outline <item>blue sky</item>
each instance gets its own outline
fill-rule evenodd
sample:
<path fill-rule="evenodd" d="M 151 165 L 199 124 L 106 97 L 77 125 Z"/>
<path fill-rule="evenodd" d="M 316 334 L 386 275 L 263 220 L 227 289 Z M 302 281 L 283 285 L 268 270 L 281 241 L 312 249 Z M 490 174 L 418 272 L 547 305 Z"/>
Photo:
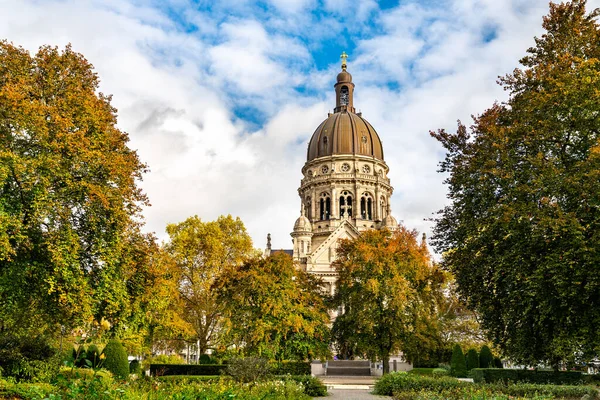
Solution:
<path fill-rule="evenodd" d="M 333 86 L 343 50 L 349 54 L 348 67 L 355 81 L 355 105 L 380 133 L 394 191 L 391 212 L 407 226 L 430 234 L 432 214 L 446 203 L 443 177 L 436 172 L 443 151 L 428 133 L 439 128 L 454 130 L 458 119 L 466 121 L 508 95 L 495 83 L 498 76 L 513 71 L 536 35 L 542 34 L 541 22 L 548 9 L 547 0 L 432 0 L 428 1 L 286 0 L 159 1 L 127 0 L 0 0 L 0 36 L 33 51 L 45 43 L 62 47 L 69 43 L 91 61 L 100 77 L 102 92 L 113 94 L 113 105 L 119 109 L 119 127 L 130 134 L 131 145 L 151 168 L 141 184 L 153 206 L 144 211 L 148 229 L 164 239 L 164 226 L 196 214 L 206 221 L 225 213 L 241 217 L 258 247 L 264 247 L 266 234 L 272 233 L 274 248 L 291 248 L 290 230 L 301 209 L 297 193 L 309 138 L 334 105 Z M 589 9 L 600 6 L 600 0 L 589 0 Z"/>

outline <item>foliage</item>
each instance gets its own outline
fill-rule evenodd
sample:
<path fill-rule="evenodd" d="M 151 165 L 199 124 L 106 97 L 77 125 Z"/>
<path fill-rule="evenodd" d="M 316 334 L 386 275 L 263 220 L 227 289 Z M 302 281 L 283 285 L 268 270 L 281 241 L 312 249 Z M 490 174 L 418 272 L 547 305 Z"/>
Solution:
<path fill-rule="evenodd" d="M 292 379 L 260 382 L 253 384 L 239 384 L 230 379 L 225 379 L 206 381 L 195 379 L 187 379 L 184 385 L 178 380 L 169 380 L 161 378 L 160 380 L 142 379 L 127 383 L 97 379 L 93 379 L 66 381 L 61 382 L 56 385 L 42 384 L 14 384 L 0 380 L 0 397 L 17 398 L 28 400 L 53 399 L 87 400 L 91 399 L 106 400 L 120 399 L 125 400 L 151 399 L 156 400 L 184 400 L 191 399 L 220 400 L 233 398 L 243 400 L 260 400 L 264 399 L 281 400 L 307 400 L 311 398 L 304 393 L 305 387 Z"/>
<path fill-rule="evenodd" d="M 327 388 L 320 379 L 314 376 L 308 375 L 292 375 L 286 378 L 302 385 L 304 389 L 304 393 L 309 396 L 314 397 L 320 397 L 328 395 Z"/>
<path fill-rule="evenodd" d="M 244 383 L 255 382 L 265 380 L 269 375 L 270 370 L 269 367 L 268 360 L 263 358 L 251 357 L 247 357 L 243 358 L 235 358 L 228 361 L 227 368 L 227 374 L 233 377 L 236 381 Z"/>
<path fill-rule="evenodd" d="M 397 392 L 413 390 L 424 390 L 440 391 L 452 389 L 457 387 L 462 383 L 454 378 L 446 377 L 438 377 L 436 378 L 409 374 L 404 372 L 390 372 L 375 382 L 374 393 L 380 395 L 385 395 L 390 396 Z"/>
<path fill-rule="evenodd" d="M 501 83 L 511 96 L 506 104 L 496 104 L 476 118 L 470 129 L 459 123 L 457 132 L 451 135 L 443 130 L 431 134 L 446 148 L 447 154 L 439 170 L 450 175 L 447 180 L 451 204 L 439 212 L 434 231 L 433 246 L 443 254 L 442 266 L 454 274 L 460 293 L 482 318 L 482 325 L 503 353 L 519 363 L 534 365 L 544 362 L 556 366 L 562 361 L 575 361 L 576 356 L 585 359 L 595 356 L 600 343 L 600 260 L 600 127 L 600 30 L 597 10 L 585 13 L 586 0 L 573 0 L 562 4 L 550 3 L 550 14 L 543 19 L 544 33 L 521 61 L 523 67 L 501 79 Z"/>
<path fill-rule="evenodd" d="M 476 349 L 469 349 L 465 358 L 467 371 L 469 371 L 473 369 L 474 368 L 478 368 L 480 367 L 479 362 L 479 356 Z"/>
<path fill-rule="evenodd" d="M 202 364 L 215 364 L 217 363 L 215 359 L 211 358 L 211 356 L 207 354 L 202 354 L 200 357 L 199 363 Z"/>
<path fill-rule="evenodd" d="M 175 354 L 171 355 L 161 355 L 163 354 L 152 357 L 146 357 L 142 362 L 142 369 L 145 371 L 150 369 L 150 364 L 184 364 L 185 360 L 180 356 Z"/>
<path fill-rule="evenodd" d="M 0 335 L 0 370 L 5 377 L 11 377 L 17 380 L 40 381 L 48 381 L 55 377 L 59 370 L 59 356 L 56 351 L 50 344 L 47 337 L 41 336 L 30 337 L 26 336 L 18 336 L 10 334 Z"/>
<path fill-rule="evenodd" d="M 251 259 L 238 267 L 227 270 L 217 282 L 219 303 L 223 305 L 227 321 L 227 337 L 239 348 L 242 355 L 253 355 L 278 360 L 304 360 L 325 357 L 329 354 L 329 327 L 330 319 L 327 307 L 321 295 L 321 281 L 304 271 L 297 269 L 289 255 L 279 253 L 266 258 L 260 257 Z"/>
<path fill-rule="evenodd" d="M 1 40 L 0 45 L 0 167 L 0 301 L 0 323 L 3 330 L 11 332 L 26 331 L 34 335 L 40 332 L 58 332 L 61 323 L 67 330 L 105 316 L 114 323 L 121 322 L 132 314 L 130 291 L 135 273 L 126 243 L 132 237 L 139 236 L 140 206 L 148 203 L 137 185 L 145 169 L 135 152 L 127 147 L 128 136 L 116 128 L 116 111 L 110 104 L 111 97 L 98 92 L 99 79 L 83 56 L 75 52 L 68 46 L 61 52 L 56 48 L 44 46 L 33 56 L 23 49 Z"/>
<path fill-rule="evenodd" d="M 384 376 L 375 383 L 374 393 L 381 395 L 393 395 L 397 399 L 479 399 L 483 400 L 494 399 L 511 399 L 517 396 L 521 398 L 552 399 L 556 398 L 579 399 L 588 396 L 587 398 L 594 399 L 598 398 L 598 392 L 593 387 L 583 386 L 538 385 L 530 384 L 513 384 L 509 385 L 495 384 L 476 384 L 468 382 L 462 382 L 455 379 L 446 377 L 434 378 L 408 374 L 400 372 L 396 372 Z"/>
<path fill-rule="evenodd" d="M 195 364 L 165 364 L 153 363 L 149 365 L 150 374 L 153 376 L 180 375 L 187 375 L 216 376 L 220 375 L 227 370 L 227 366 L 223 365 L 207 364 L 209 365 Z"/>
<path fill-rule="evenodd" d="M 583 374 L 578 371 L 566 371 L 562 372 L 518 369 L 503 369 L 489 368 L 487 369 L 474 369 L 471 374 L 475 383 L 486 382 L 484 383 L 507 382 L 525 382 L 543 384 L 566 384 L 570 385 L 581 384 L 585 381 Z"/>
<path fill-rule="evenodd" d="M 431 376 L 434 370 L 434 368 L 414 368 L 407 372 L 410 374 L 420 375 L 425 376 Z"/>
<path fill-rule="evenodd" d="M 240 265 L 249 257 L 254 254 L 251 239 L 239 217 L 235 219 L 228 215 L 227 217 L 221 216 L 215 221 L 203 222 L 195 215 L 178 224 L 169 224 L 166 229 L 171 241 L 165 245 L 165 249 L 173 259 L 177 268 L 177 286 L 183 301 L 183 317 L 193 328 L 195 338 L 199 343 L 199 351 L 202 355 L 212 346 L 219 344 L 218 334 L 222 331 L 222 317 L 223 311 L 220 303 L 216 301 L 216 294 L 213 288 L 215 281 L 226 270 Z"/>
<path fill-rule="evenodd" d="M 441 286 L 445 278 L 443 273 L 433 264 L 425 242 L 417 243 L 417 231 L 410 231 L 401 226 L 395 234 L 385 230 L 373 230 L 364 232 L 356 240 L 341 240 L 337 251 L 338 257 L 334 264 L 339 275 L 334 302 L 335 306 L 342 307 L 343 311 L 335 320 L 333 328 L 333 335 L 337 342 L 359 354 L 366 354 L 369 358 L 383 360 L 384 373 L 389 372 L 389 356 L 392 352 L 407 348 L 414 349 L 414 337 L 426 327 L 435 313 L 436 299 L 442 296 Z"/>
<path fill-rule="evenodd" d="M 129 375 L 129 365 L 127 353 L 121 342 L 113 339 L 108 342 L 103 351 L 103 356 L 105 357 L 103 366 L 109 371 L 115 375 L 113 376 L 123 379 L 127 379 Z"/>
<path fill-rule="evenodd" d="M 449 376 L 450 375 L 450 371 L 448 369 L 442 368 L 435 368 L 434 370 L 433 368 L 431 375 L 435 377 Z"/>
<path fill-rule="evenodd" d="M 134 374 L 140 376 L 141 376 L 142 372 L 140 360 L 134 359 L 129 364 L 129 370 L 130 374 Z"/>
<path fill-rule="evenodd" d="M 493 367 L 498 368 L 504 368 L 502 360 L 498 357 L 494 357 L 493 363 Z"/>
<path fill-rule="evenodd" d="M 271 375 L 287 375 L 287 374 L 296 376 L 309 375 L 311 374 L 311 366 L 309 362 L 297 361 L 281 361 L 277 362 L 271 362 L 269 365 Z"/>
<path fill-rule="evenodd" d="M 485 345 L 481 348 L 479 356 L 479 368 L 493 368 L 494 358 L 489 347 Z"/>
<path fill-rule="evenodd" d="M 454 345 L 451 362 L 451 367 L 450 374 L 455 377 L 466 377 L 467 373 L 466 361 L 460 345 Z"/>

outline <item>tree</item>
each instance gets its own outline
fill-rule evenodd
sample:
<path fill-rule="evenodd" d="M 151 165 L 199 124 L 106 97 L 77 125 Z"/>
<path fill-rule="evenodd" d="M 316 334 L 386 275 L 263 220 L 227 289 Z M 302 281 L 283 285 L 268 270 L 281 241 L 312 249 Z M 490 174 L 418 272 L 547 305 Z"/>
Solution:
<path fill-rule="evenodd" d="M 22 330 L 42 332 L 57 332 L 61 324 L 67 329 L 83 325 L 106 316 L 120 322 L 130 314 L 127 280 L 130 275 L 124 243 L 136 233 L 141 221 L 140 206 L 148 203 L 137 184 L 146 168 L 135 152 L 127 147 L 128 135 L 116 128 L 116 111 L 110 104 L 111 97 L 98 92 L 99 79 L 83 56 L 75 52 L 68 46 L 61 53 L 57 48 L 43 47 L 33 56 L 23 49 L 1 40 L 0 52 L 0 330 L 15 332 Z"/>
<path fill-rule="evenodd" d="M 481 349 L 479 356 L 479 367 L 482 368 L 489 368 L 493 367 L 494 359 L 490 349 L 487 345 L 483 345 Z"/>
<path fill-rule="evenodd" d="M 229 269 L 216 284 L 219 291 L 219 302 L 224 304 L 228 323 L 228 336 L 244 356 L 250 355 L 279 360 L 311 360 L 317 358 L 325 358 L 328 354 L 330 317 L 322 294 L 321 281 L 309 274 L 296 268 L 290 256 L 280 253 L 266 258 L 256 257 L 235 268 Z"/>
<path fill-rule="evenodd" d="M 451 375 L 455 377 L 467 377 L 467 369 L 465 357 L 460 346 L 461 345 L 456 344 L 453 349 L 451 361 Z"/>
<path fill-rule="evenodd" d="M 183 301 L 183 318 L 192 326 L 195 333 L 195 338 L 198 342 L 200 355 L 204 353 L 212 346 L 216 344 L 222 321 L 223 306 L 216 300 L 216 293 L 213 289 L 213 285 L 218 277 L 226 270 L 241 265 L 246 259 L 254 254 L 251 239 L 239 217 L 235 219 L 228 215 L 219 217 L 217 221 L 203 222 L 196 216 L 191 217 L 180 223 L 167 225 L 167 232 L 170 237 L 170 242 L 165 245 L 166 250 L 176 263 L 178 278 L 178 288 Z"/>
<path fill-rule="evenodd" d="M 431 315 L 435 314 L 436 299 L 441 293 L 440 289 L 445 276 L 433 263 L 425 243 L 418 244 L 416 237 L 417 233 L 401 226 L 395 234 L 385 230 L 376 230 L 366 231 L 355 240 L 341 240 L 337 251 L 338 255 L 335 265 L 339 275 L 334 304 L 344 309 L 334 322 L 333 334 L 338 343 L 357 352 L 383 361 L 384 373 L 389 372 L 389 356 L 411 344 L 411 339 L 420 326 L 427 325 Z"/>
<path fill-rule="evenodd" d="M 473 349 L 469 349 L 467 352 L 466 359 L 466 365 L 467 371 L 469 371 L 474 368 L 478 368 L 480 367 L 479 362 L 479 356 L 477 350 Z"/>
<path fill-rule="evenodd" d="M 600 345 L 600 229 L 600 91 L 600 29 L 597 21 L 600 11 L 585 12 L 586 0 L 576 0 L 566 3 L 550 5 L 550 12 L 542 23 L 546 31 L 520 62 L 523 66 L 499 81 L 511 95 L 506 104 L 495 104 L 475 120 L 470 130 L 460 123 L 455 135 L 441 130 L 431 134 L 448 150 L 440 171 L 448 174 L 450 205 L 440 211 L 434 232 L 433 244 L 443 255 L 442 266 L 455 274 L 460 293 L 481 316 L 483 326 L 502 352 L 517 362 L 532 365 L 547 361 L 556 367 L 562 361 L 573 360 L 576 356 L 593 357 Z"/>

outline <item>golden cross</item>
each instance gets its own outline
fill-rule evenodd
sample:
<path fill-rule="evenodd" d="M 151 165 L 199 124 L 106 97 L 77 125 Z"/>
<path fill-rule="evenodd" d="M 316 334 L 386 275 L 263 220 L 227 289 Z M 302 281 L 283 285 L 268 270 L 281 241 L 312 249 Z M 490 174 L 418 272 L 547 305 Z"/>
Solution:
<path fill-rule="evenodd" d="M 348 57 L 348 55 L 344 52 L 346 51 L 343 51 L 340 57 L 342 60 L 342 68 L 345 69 L 346 67 L 346 60 Z"/>

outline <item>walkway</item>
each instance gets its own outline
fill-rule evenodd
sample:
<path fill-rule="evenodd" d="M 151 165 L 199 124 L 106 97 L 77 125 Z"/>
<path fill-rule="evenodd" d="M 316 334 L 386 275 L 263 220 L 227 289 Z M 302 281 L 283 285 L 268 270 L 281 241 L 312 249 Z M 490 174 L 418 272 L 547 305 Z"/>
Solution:
<path fill-rule="evenodd" d="M 319 397 L 314 399 L 335 400 L 367 400 L 380 399 L 382 400 L 387 399 L 391 399 L 391 397 L 385 396 L 378 396 L 370 394 L 371 389 L 351 390 L 353 389 L 328 389 L 329 396 L 325 397 Z"/>
<path fill-rule="evenodd" d="M 320 378 L 327 387 L 328 389 L 329 396 L 316 398 L 318 399 L 337 400 L 356 400 L 391 399 L 391 397 L 385 396 L 378 396 L 370 394 L 372 393 L 376 377 L 350 376 L 321 376 Z"/>

